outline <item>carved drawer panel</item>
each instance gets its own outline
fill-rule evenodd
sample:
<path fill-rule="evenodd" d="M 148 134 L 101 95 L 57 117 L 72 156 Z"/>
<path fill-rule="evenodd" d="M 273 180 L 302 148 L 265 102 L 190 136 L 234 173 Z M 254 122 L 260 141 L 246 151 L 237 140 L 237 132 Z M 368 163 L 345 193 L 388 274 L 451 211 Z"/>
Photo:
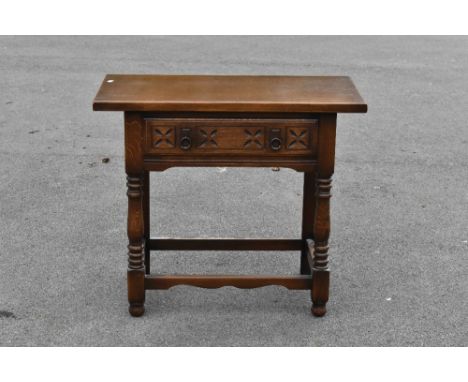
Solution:
<path fill-rule="evenodd" d="M 146 118 L 145 149 L 146 154 L 171 155 L 178 155 L 185 153 L 192 155 L 244 154 L 267 155 L 286 155 L 295 156 L 300 155 L 315 156 L 317 148 L 318 119 L 231 119 L 198 118 Z"/>

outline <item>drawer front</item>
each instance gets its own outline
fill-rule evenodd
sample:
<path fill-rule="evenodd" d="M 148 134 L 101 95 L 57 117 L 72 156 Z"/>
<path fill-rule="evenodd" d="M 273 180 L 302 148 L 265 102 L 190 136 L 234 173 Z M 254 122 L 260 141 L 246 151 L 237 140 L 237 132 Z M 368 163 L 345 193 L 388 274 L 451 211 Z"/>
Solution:
<path fill-rule="evenodd" d="M 182 154 L 197 155 L 258 155 L 315 156 L 317 151 L 318 119 L 225 119 L 203 118 L 146 118 L 145 149 L 146 154 L 169 155 L 178 155 Z"/>

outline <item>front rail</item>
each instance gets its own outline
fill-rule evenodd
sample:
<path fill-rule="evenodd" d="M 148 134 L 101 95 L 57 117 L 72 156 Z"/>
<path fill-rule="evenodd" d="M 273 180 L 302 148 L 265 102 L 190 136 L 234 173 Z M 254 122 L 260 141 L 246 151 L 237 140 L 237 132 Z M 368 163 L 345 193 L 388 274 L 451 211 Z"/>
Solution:
<path fill-rule="evenodd" d="M 213 289 L 230 286 L 242 289 L 247 289 L 256 288 L 273 285 L 280 286 L 293 290 L 310 290 L 312 285 L 312 276 L 308 275 L 294 276 L 272 275 L 147 275 L 145 278 L 145 289 L 149 290 L 154 289 L 165 290 L 178 285 L 182 285 Z"/>

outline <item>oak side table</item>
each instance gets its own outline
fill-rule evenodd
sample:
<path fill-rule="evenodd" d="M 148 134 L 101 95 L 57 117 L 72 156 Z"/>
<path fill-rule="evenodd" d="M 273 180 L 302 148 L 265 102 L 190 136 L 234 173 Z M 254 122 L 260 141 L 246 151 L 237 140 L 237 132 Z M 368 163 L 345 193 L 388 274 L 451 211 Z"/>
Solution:
<path fill-rule="evenodd" d="M 329 203 L 335 155 L 335 136 L 337 113 L 366 113 L 367 107 L 349 77 L 287 76 L 219 76 L 197 75 L 107 75 L 92 104 L 95 111 L 123 111 L 125 128 L 125 165 L 127 177 L 128 212 L 128 289 L 129 311 L 132 316 L 140 316 L 144 313 L 145 291 L 152 289 L 167 289 L 177 285 L 188 285 L 205 288 L 232 286 L 240 288 L 255 288 L 270 285 L 277 285 L 296 290 L 311 290 L 312 312 L 315 316 L 323 316 L 326 312 L 329 290 L 328 243 L 330 228 Z M 163 171 L 169 168 L 186 166 L 285 167 L 304 173 L 302 233 L 299 239 L 184 239 L 150 238 L 149 176 L 151 171 Z M 300 251 L 300 275 L 159 275 L 150 273 L 150 250 L 239 250 Z"/>

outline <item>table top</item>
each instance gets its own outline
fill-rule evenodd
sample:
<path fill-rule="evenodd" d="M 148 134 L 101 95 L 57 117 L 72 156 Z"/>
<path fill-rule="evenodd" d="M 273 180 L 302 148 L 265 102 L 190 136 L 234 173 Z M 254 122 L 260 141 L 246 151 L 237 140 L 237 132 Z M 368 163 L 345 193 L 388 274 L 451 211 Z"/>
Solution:
<path fill-rule="evenodd" d="M 346 76 L 240 76 L 202 75 L 115 75 L 109 74 L 105 78 L 93 102 L 93 109 L 103 111 L 157 111 L 244 112 L 306 112 L 329 113 L 363 113 L 367 111 L 367 107 L 350 78 Z"/>

